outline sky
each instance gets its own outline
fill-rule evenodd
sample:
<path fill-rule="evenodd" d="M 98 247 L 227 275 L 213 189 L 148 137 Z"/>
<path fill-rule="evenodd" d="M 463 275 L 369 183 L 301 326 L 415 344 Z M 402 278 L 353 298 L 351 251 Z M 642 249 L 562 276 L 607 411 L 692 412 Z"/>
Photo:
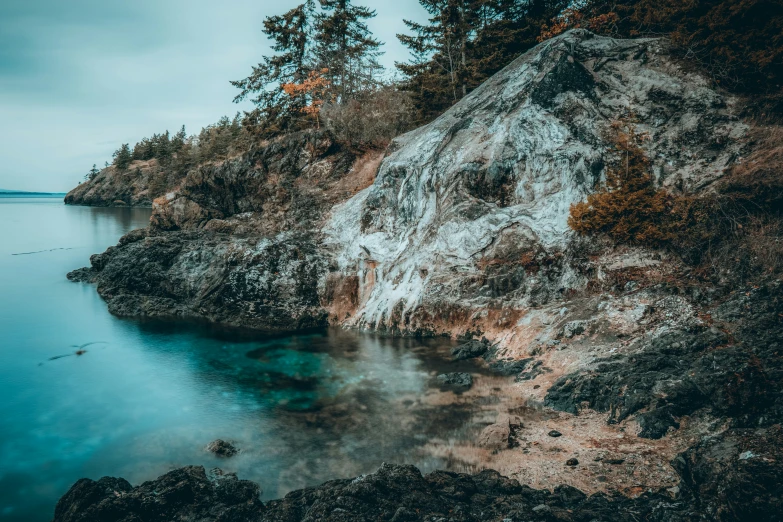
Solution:
<path fill-rule="evenodd" d="M 134 143 L 151 134 L 168 130 L 175 132 L 184 124 L 189 134 L 249 106 L 231 103 L 237 91 L 228 81 L 247 77 L 253 65 L 271 51 L 261 30 L 264 17 L 282 13 L 302 2 L 295 0 L 0 0 L 0 189 L 65 192 L 77 185 L 94 163 L 102 167 L 121 143 Z M 377 9 L 378 16 L 368 23 L 375 36 L 385 43 L 382 63 L 389 68 L 409 57 L 394 35 L 404 31 L 403 18 L 422 21 L 427 17 L 417 0 L 360 0 L 355 3 Z"/>

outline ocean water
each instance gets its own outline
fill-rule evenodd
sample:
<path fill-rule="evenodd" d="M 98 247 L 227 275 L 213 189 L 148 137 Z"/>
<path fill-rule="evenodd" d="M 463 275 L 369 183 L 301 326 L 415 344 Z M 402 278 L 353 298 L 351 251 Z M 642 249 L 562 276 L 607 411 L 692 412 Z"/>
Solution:
<path fill-rule="evenodd" d="M 277 498 L 296 488 L 374 471 L 382 462 L 414 463 L 426 471 L 448 465 L 424 450 L 433 436 L 448 441 L 468 437 L 464 422 L 469 413 L 449 404 L 428 406 L 419 399 L 436 386 L 433 376 L 442 371 L 480 371 L 469 363 L 450 363 L 445 356 L 453 343 L 443 339 L 393 339 L 335 329 L 276 338 L 197 325 L 140 322 L 112 317 L 92 286 L 66 281 L 66 272 L 87 265 L 89 256 L 113 244 L 126 232 L 147 225 L 149 209 L 69 207 L 56 199 L 0 198 L 0 481 L 0 521 L 50 521 L 56 501 L 80 477 L 122 476 L 135 484 L 155 477 L 178 466 L 194 464 L 220 468 L 261 483 L 264 499 Z M 236 457 L 222 460 L 203 450 L 215 438 L 230 440 L 243 451 Z"/>

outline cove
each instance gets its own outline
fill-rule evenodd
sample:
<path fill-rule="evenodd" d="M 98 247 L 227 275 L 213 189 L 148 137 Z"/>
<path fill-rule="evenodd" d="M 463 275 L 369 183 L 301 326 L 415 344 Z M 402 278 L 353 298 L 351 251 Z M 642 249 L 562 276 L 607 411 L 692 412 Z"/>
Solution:
<path fill-rule="evenodd" d="M 50 521 L 55 501 L 81 477 L 121 476 L 136 484 L 186 464 L 219 467 L 261 484 L 264 499 L 277 498 L 294 489 L 374 471 L 382 462 L 413 463 L 425 471 L 450 466 L 443 458 L 426 451 L 426 444 L 435 438 L 447 441 L 472 437 L 467 406 L 420 401 L 426 391 L 437 389 L 436 374 L 448 371 L 483 372 L 470 362 L 452 363 L 446 358 L 453 343 L 446 339 L 397 339 L 335 329 L 278 337 L 266 337 L 253 333 L 221 330 L 201 325 L 121 320 L 110 315 L 93 286 L 67 282 L 65 274 L 88 263 L 89 256 L 115 243 L 126 232 L 146 225 L 150 210 L 122 208 L 116 209 L 65 206 L 56 199 L 0 199 L 0 218 L 4 224 L 0 246 L 0 333 L 0 396 L 0 521 Z M 218 459 L 203 448 L 217 437 L 234 442 L 242 451 L 230 459 Z"/>

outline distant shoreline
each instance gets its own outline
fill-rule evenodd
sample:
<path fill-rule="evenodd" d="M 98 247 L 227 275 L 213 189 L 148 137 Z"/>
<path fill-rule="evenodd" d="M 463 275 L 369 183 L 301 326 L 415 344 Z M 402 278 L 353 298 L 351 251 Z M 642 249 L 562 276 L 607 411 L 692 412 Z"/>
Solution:
<path fill-rule="evenodd" d="M 57 193 L 35 192 L 4 192 L 0 191 L 0 198 L 64 198 L 67 193 Z"/>

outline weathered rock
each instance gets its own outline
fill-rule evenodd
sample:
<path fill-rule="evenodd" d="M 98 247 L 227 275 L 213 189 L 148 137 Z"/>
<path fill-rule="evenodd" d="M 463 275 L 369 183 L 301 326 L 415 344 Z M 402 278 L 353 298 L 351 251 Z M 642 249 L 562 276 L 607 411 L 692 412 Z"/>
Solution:
<path fill-rule="evenodd" d="M 638 131 L 651 134 L 644 146 L 659 184 L 696 193 L 720 178 L 745 147 L 747 126 L 738 120 L 734 100 L 716 91 L 708 80 L 677 66 L 665 41 L 657 39 L 619 40 L 596 36 L 584 30 L 572 30 L 531 49 L 432 123 L 395 139 L 373 185 L 333 211 L 325 231 L 340 271 L 359 278 L 363 299 L 350 324 L 433 332 L 453 328 L 457 317 L 468 332 L 482 326 L 483 310 L 524 309 L 561 299 L 567 290 L 584 288 L 588 280 L 572 265 L 571 232 L 567 224 L 570 205 L 586 198 L 600 181 L 612 154 L 606 131 L 632 107 Z"/>
<path fill-rule="evenodd" d="M 569 339 L 581 334 L 585 332 L 589 322 L 582 320 L 578 320 L 576 321 L 572 321 L 568 323 L 563 327 L 563 331 L 562 336 Z"/>
<path fill-rule="evenodd" d="M 507 376 L 518 375 L 524 371 L 533 360 L 532 358 L 527 358 L 525 359 L 510 359 L 492 360 L 489 365 L 492 370 L 498 374 Z"/>
<path fill-rule="evenodd" d="M 489 343 L 483 339 L 483 341 L 471 340 L 454 348 L 451 353 L 454 360 L 464 360 L 476 358 L 483 356 L 489 349 Z"/>
<path fill-rule="evenodd" d="M 731 417 L 737 426 L 767 426 L 783 420 L 783 397 L 780 384 L 783 380 L 783 362 L 778 354 L 777 340 L 783 337 L 783 302 L 778 281 L 737 293 L 711 312 L 715 319 L 725 321 L 722 326 L 731 331 L 731 339 L 724 330 L 715 327 L 695 326 L 687 330 L 670 330 L 644 339 L 639 348 L 630 354 L 600 359 L 590 368 L 562 377 L 551 387 L 546 396 L 546 404 L 557 409 L 577 414 L 582 403 L 597 411 L 610 412 L 608 423 L 620 422 L 634 414 L 641 428 L 640 437 L 661 438 L 670 430 L 679 428 L 679 417 L 707 408 L 716 415 Z"/>
<path fill-rule="evenodd" d="M 510 414 L 506 413 L 499 413 L 497 418 L 495 424 L 503 426 L 508 426 L 512 431 L 519 429 L 523 427 L 523 423 L 521 418 L 517 415 Z"/>
<path fill-rule="evenodd" d="M 446 386 L 464 389 L 468 389 L 472 387 L 473 381 L 472 377 L 469 373 L 459 372 L 457 373 L 453 373 L 441 374 L 437 376 L 437 380 L 441 385 Z"/>
<path fill-rule="evenodd" d="M 259 521 L 263 506 L 259 499 L 260 489 L 256 483 L 237 479 L 236 475 L 216 472 L 210 480 L 203 467 L 187 467 L 170 472 L 154 481 L 147 482 L 134 488 L 125 480 L 105 477 L 96 482 L 89 479 L 81 479 L 62 497 L 55 508 L 54 522 L 97 522 L 122 521 L 169 522 L 175 520 L 185 522 L 210 521 L 232 522 Z"/>
<path fill-rule="evenodd" d="M 319 281 L 326 273 L 326 261 L 320 253 L 314 239 L 305 235 L 283 234 L 272 239 L 246 239 L 200 231 L 172 233 L 160 233 L 110 249 L 91 258 L 92 268 L 89 279 L 97 284 L 99 293 L 106 301 L 112 314 L 121 316 L 188 319 L 206 319 L 212 322 L 274 332 L 322 327 L 327 324 L 327 315 L 320 302 Z M 86 279 L 84 270 L 71 274 L 70 278 Z"/>
<path fill-rule="evenodd" d="M 211 481 L 202 468 L 182 468 L 134 488 L 123 479 L 80 480 L 58 503 L 53 522 L 157 521 L 228 521 L 298 522 L 308 520 L 340 522 L 363 522 L 369 520 L 390 520 L 476 522 L 488 520 L 524 520 L 528 521 L 579 520 L 674 522 L 716 520 L 723 522 L 749 520 L 776 521 L 781 509 L 780 441 L 768 431 L 759 438 L 736 432 L 719 441 L 709 441 L 681 457 L 677 465 L 684 473 L 682 487 L 673 499 L 670 492 L 646 492 L 635 498 L 609 494 L 586 495 L 573 487 L 561 486 L 552 491 L 531 489 L 488 469 L 474 475 L 437 471 L 425 476 L 412 466 L 382 465 L 377 472 L 352 479 L 331 481 L 314 488 L 299 490 L 264 505 L 258 500 L 258 486 L 217 472 Z M 738 451 L 749 447 L 767 457 L 737 462 Z M 757 447 L 758 443 L 771 445 L 765 449 Z"/>
<path fill-rule="evenodd" d="M 91 180 L 83 182 L 69 192 L 65 198 L 65 203 L 72 205 L 107 206 L 122 207 L 128 206 L 141 207 L 151 207 L 154 199 L 173 189 L 182 178 L 182 174 L 172 169 L 167 169 L 160 166 L 157 160 L 135 161 L 125 170 L 121 170 L 114 166 L 110 166 L 102 170 Z"/>
<path fill-rule="evenodd" d="M 236 455 L 239 451 L 234 445 L 228 442 L 221 439 L 216 440 L 211 442 L 206 446 L 205 450 L 214 454 L 219 457 L 227 458 Z"/>
<path fill-rule="evenodd" d="M 508 424 L 492 424 L 484 428 L 480 434 L 477 441 L 478 445 L 486 448 L 499 450 L 509 448 L 509 438 L 511 434 L 511 430 Z"/>
<path fill-rule="evenodd" d="M 688 489 L 693 493 L 694 503 L 709 519 L 719 521 L 750 520 L 769 521 L 778 520 L 783 512 L 783 429 L 779 424 L 766 428 L 729 430 L 715 437 L 707 438 L 677 457 L 673 464 L 682 477 L 681 487 Z M 749 452 L 756 456 L 749 458 L 740 458 Z"/>

